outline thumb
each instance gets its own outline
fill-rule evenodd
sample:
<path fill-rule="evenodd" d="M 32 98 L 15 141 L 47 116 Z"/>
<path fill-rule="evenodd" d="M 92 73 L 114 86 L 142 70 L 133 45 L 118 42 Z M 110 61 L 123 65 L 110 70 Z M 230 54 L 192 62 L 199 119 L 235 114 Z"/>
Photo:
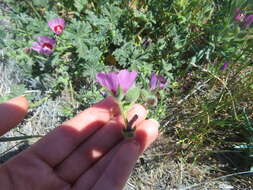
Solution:
<path fill-rule="evenodd" d="M 2 135 L 11 129 L 15 127 L 18 123 L 22 121 L 26 114 L 28 109 L 28 102 L 25 97 L 21 96 L 14 98 L 7 101 L 1 104 L 0 105 L 0 136 Z"/>

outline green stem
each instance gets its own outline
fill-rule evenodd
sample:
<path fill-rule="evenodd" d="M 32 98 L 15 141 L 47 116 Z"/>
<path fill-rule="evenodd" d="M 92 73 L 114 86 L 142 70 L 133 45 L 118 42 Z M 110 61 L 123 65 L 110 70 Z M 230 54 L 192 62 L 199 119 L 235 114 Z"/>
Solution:
<path fill-rule="evenodd" d="M 128 128 L 128 120 L 127 120 L 125 112 L 124 112 L 122 103 L 118 101 L 117 103 L 118 103 L 120 111 L 120 114 L 122 115 L 124 122 L 126 131 Z"/>
<path fill-rule="evenodd" d="M 38 101 L 33 104 L 30 105 L 29 108 L 30 109 L 34 108 L 39 106 L 48 100 L 50 96 L 47 96 Z"/>

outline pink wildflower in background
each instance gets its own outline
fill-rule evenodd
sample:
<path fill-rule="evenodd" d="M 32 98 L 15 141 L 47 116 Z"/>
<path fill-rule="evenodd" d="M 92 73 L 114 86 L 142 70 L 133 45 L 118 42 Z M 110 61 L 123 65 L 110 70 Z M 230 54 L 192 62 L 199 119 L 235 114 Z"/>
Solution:
<path fill-rule="evenodd" d="M 153 90 L 159 88 L 165 88 L 167 81 L 163 76 L 157 75 L 157 74 L 153 72 L 151 75 L 151 79 L 149 85 L 151 90 Z"/>
<path fill-rule="evenodd" d="M 242 12 L 240 8 L 237 8 L 235 11 L 235 15 L 234 20 L 237 22 L 242 22 L 244 19 L 246 15 Z"/>
<path fill-rule="evenodd" d="M 238 8 L 235 10 L 235 14 L 234 21 L 239 22 L 242 24 L 240 25 L 245 27 L 251 25 L 253 21 L 253 14 L 246 15 L 246 14 L 242 12 L 240 8 Z"/>
<path fill-rule="evenodd" d="M 51 38 L 47 36 L 38 36 L 36 42 L 33 42 L 31 49 L 39 53 L 44 54 L 50 54 L 52 53 L 54 48 L 56 44 L 56 43 L 55 39 Z"/>
<path fill-rule="evenodd" d="M 225 62 L 220 69 L 223 73 L 228 67 L 231 63 L 232 62 Z"/>
<path fill-rule="evenodd" d="M 97 82 L 101 85 L 105 87 L 109 90 L 115 95 L 117 94 L 118 88 L 120 88 L 122 89 L 124 93 L 126 93 L 128 89 L 132 87 L 134 83 L 137 76 L 137 72 L 130 72 L 127 70 L 122 70 L 118 72 L 102 73 L 98 73 L 96 76 Z"/>
<path fill-rule="evenodd" d="M 48 21 L 48 24 L 50 28 L 55 34 L 60 35 L 63 31 L 65 26 L 65 22 L 64 19 L 60 18 L 56 18 L 52 19 Z"/>
<path fill-rule="evenodd" d="M 247 15 L 244 20 L 243 22 L 243 26 L 248 26 L 252 24 L 253 20 L 253 14 L 249 14 L 251 15 Z"/>

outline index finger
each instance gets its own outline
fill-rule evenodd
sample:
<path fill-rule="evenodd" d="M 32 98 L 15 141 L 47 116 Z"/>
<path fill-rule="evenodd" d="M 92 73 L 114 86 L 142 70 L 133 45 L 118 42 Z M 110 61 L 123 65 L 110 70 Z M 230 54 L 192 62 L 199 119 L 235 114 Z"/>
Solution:
<path fill-rule="evenodd" d="M 108 97 L 102 101 L 83 111 L 73 118 L 65 122 L 59 127 L 55 129 L 31 147 L 28 151 L 35 153 L 37 157 L 44 161 L 52 167 L 55 166 L 61 162 L 80 144 L 99 129 L 113 117 L 119 114 L 119 110 L 118 105 L 115 101 L 113 97 Z"/>
<path fill-rule="evenodd" d="M 28 101 L 23 96 L 19 96 L 19 97 L 14 98 L 7 101 L 1 104 L 0 105 L 0 136 L 16 126 L 25 116 L 27 112 L 28 106 Z"/>

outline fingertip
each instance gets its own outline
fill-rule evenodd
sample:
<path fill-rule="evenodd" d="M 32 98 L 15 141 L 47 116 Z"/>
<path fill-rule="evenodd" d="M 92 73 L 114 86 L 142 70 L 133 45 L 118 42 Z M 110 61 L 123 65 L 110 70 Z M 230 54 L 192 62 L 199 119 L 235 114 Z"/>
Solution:
<path fill-rule="evenodd" d="M 28 100 L 24 97 L 26 96 L 19 96 L 14 98 L 13 98 L 5 102 L 6 103 L 11 105 L 16 106 L 22 109 L 26 112 L 27 112 L 29 104 Z"/>
<path fill-rule="evenodd" d="M 143 121 L 137 126 L 135 140 L 140 143 L 141 148 L 140 149 L 140 153 L 144 152 L 144 150 L 154 142 L 158 136 L 159 123 L 156 120 L 152 119 L 148 119 L 150 120 L 145 120 Z"/>
<path fill-rule="evenodd" d="M 115 116 L 119 114 L 120 112 L 120 110 L 117 102 L 115 98 L 111 96 L 109 96 L 99 102 L 93 105 L 92 108 L 97 108 L 105 110 L 109 110 L 111 113 L 112 114 Z"/>
<path fill-rule="evenodd" d="M 153 119 L 148 119 L 147 121 L 152 125 L 156 127 L 157 129 L 158 131 L 158 129 L 160 125 L 160 124 L 157 120 Z"/>
<path fill-rule="evenodd" d="M 138 104 L 134 104 L 128 111 L 127 113 L 127 117 L 129 121 L 136 115 L 138 115 L 138 119 L 133 123 L 133 126 L 137 125 L 143 121 L 146 117 L 147 115 L 147 111 L 142 105 Z"/>
<path fill-rule="evenodd" d="M 28 110 L 28 106 L 29 104 L 25 97 L 24 96 L 20 96 L 11 99 L 1 104 L 0 105 L 0 136 L 5 133 L 12 128 L 16 126 L 19 122 L 23 120 Z"/>

